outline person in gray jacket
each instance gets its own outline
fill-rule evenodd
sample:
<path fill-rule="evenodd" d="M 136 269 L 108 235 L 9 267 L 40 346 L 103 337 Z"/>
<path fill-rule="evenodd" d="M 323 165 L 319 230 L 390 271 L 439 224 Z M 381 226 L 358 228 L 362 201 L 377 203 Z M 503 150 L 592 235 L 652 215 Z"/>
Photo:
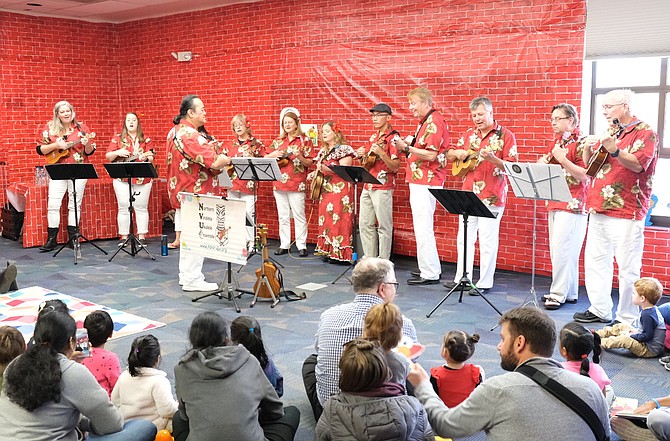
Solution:
<path fill-rule="evenodd" d="M 222 439 L 241 441 L 292 441 L 300 421 L 300 411 L 294 406 L 284 407 L 256 358 L 243 345 L 228 346 L 229 323 L 215 312 L 203 312 L 194 319 L 189 330 L 189 340 L 192 346 L 175 367 L 175 386 L 180 410 L 173 416 L 173 434 L 175 441 L 206 441 Z"/>
<path fill-rule="evenodd" d="M 559 441 L 568 440 L 592 441 L 595 436 L 585 421 L 570 408 L 524 374 L 514 371 L 521 365 L 532 366 L 574 393 L 594 411 L 603 426 L 606 436 L 610 436 L 607 404 L 604 395 L 593 380 L 564 369 L 557 361 L 550 359 L 556 342 L 556 330 L 554 322 L 545 312 L 533 307 L 511 309 L 500 318 L 501 339 L 497 347 L 501 357 L 501 367 L 510 372 L 488 379 L 477 387 L 469 397 L 456 407 L 447 408 L 434 391 L 429 380 L 429 375 L 417 364 L 412 366 L 408 379 L 415 387 L 415 395 L 426 409 L 430 423 L 437 435 L 456 438 L 469 436 L 484 430 L 489 441 L 527 440 Z"/>
<path fill-rule="evenodd" d="M 391 374 L 384 351 L 377 341 L 357 338 L 346 344 L 339 362 L 340 371 L 339 384 L 341 392 L 330 397 L 326 403 L 316 427 L 316 441 L 382 441 L 386 440 L 409 441 L 435 440 L 425 412 L 421 404 L 416 398 L 406 395 L 403 385 L 390 382 Z"/>

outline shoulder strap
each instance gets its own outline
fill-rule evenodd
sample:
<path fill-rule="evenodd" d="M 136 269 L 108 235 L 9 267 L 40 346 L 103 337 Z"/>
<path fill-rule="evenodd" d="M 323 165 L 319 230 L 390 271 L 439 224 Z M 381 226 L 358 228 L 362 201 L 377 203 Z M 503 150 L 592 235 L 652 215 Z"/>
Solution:
<path fill-rule="evenodd" d="M 558 382 L 552 379 L 534 367 L 527 365 L 523 365 L 516 368 L 515 372 L 521 373 L 531 379 L 550 393 L 562 402 L 582 418 L 589 426 L 593 432 L 597 441 L 609 441 L 609 437 L 606 436 L 603 426 L 595 412 L 580 398 L 567 388 Z"/>

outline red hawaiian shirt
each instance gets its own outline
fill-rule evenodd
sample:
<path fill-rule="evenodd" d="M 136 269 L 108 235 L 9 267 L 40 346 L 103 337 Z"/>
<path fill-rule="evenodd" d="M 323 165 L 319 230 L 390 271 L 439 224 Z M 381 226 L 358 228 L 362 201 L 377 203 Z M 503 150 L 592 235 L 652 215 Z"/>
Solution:
<path fill-rule="evenodd" d="M 626 128 L 623 134 L 616 140 L 616 144 L 619 149 L 632 154 L 636 157 L 643 169 L 641 172 L 637 173 L 622 166 L 617 158 L 608 156 L 601 169 L 592 180 L 587 197 L 587 208 L 591 214 L 595 212 L 618 218 L 641 220 L 645 218 L 649 208 L 652 189 L 652 180 L 659 154 L 659 141 L 658 136 L 647 123 L 640 122 Z M 598 142 L 594 147 L 594 151 L 601 146 Z"/>
<path fill-rule="evenodd" d="M 368 190 L 390 190 L 394 188 L 396 172 L 391 172 L 388 168 L 386 164 L 381 158 L 377 158 L 369 173 L 382 183 L 382 185 L 372 184 L 365 184 L 364 188 Z M 393 160 L 398 159 L 398 152 L 396 148 L 393 144 L 393 138 L 398 134 L 390 128 L 381 137 L 384 144 L 384 152 Z M 378 133 L 374 133 L 370 138 L 370 147 L 376 143 L 378 138 Z"/>
<path fill-rule="evenodd" d="M 449 145 L 449 132 L 444 117 L 437 111 L 433 111 L 426 119 L 423 125 L 419 124 L 416 135 L 416 141 L 413 147 L 427 150 L 436 151 L 438 154 L 434 161 L 428 162 L 418 158 L 410 154 L 406 162 L 406 182 L 414 184 L 418 184 L 434 186 L 439 186 L 443 185 L 446 175 L 446 151 Z"/>
<path fill-rule="evenodd" d="M 252 136 L 251 138 L 241 142 L 236 140 L 224 146 L 223 153 L 230 157 L 260 157 L 262 152 L 265 148 L 261 142 Z M 238 191 L 248 194 L 252 194 L 253 192 L 254 181 L 250 180 L 239 180 L 236 172 L 234 166 L 229 173 L 233 185 L 229 190 Z"/>
<path fill-rule="evenodd" d="M 582 182 L 571 175 L 567 170 L 563 169 L 566 181 L 573 199 L 569 202 L 553 201 L 547 201 L 546 206 L 549 211 L 566 211 L 578 214 L 586 214 L 586 198 L 589 180 Z M 566 132 L 562 136 L 551 141 L 547 153 L 550 154 L 554 147 L 561 147 L 568 150 L 566 158 L 575 165 L 582 168 L 586 168 L 583 158 L 584 144 L 579 140 L 582 136 L 581 132 L 579 128 L 575 128 L 571 133 Z"/>
<path fill-rule="evenodd" d="M 289 160 L 287 164 L 280 168 L 281 174 L 281 180 L 274 181 L 273 190 L 278 191 L 283 191 L 302 192 L 306 190 L 306 186 L 307 168 L 294 155 L 301 150 L 303 156 L 307 158 L 311 155 L 313 144 L 311 140 L 306 137 L 298 137 L 289 142 L 288 137 L 276 139 L 265 150 L 265 155 L 278 150 L 291 154 L 288 158 Z"/>
<path fill-rule="evenodd" d="M 485 161 L 478 157 L 476 168 L 468 173 L 463 180 L 462 190 L 474 192 L 486 206 L 505 206 L 508 191 L 507 182 L 504 172 L 489 161 Z M 475 128 L 469 128 L 457 143 L 457 148 L 478 152 L 482 150 L 493 152 L 495 156 L 505 161 L 516 162 L 518 154 L 515 137 L 512 132 L 496 123 L 496 127 L 482 138 L 479 130 Z"/>
<path fill-rule="evenodd" d="M 130 152 L 131 156 L 130 161 L 136 161 L 139 156 L 143 153 L 153 149 L 153 145 L 150 138 L 145 138 L 144 142 L 133 142 L 132 138 L 128 135 L 121 141 L 121 134 L 116 134 L 111 141 L 109 147 L 108 145 L 107 153 L 124 148 Z M 151 182 L 152 178 L 134 178 L 132 181 L 133 184 L 141 185 L 142 184 Z M 123 178 L 118 180 L 126 182 Z"/>
<path fill-rule="evenodd" d="M 79 142 L 84 136 L 88 136 L 91 140 L 90 142 L 94 144 L 92 139 L 96 135 L 92 133 L 84 123 L 79 123 L 78 127 L 63 137 L 67 143 L 78 143 L 66 151 L 64 156 L 57 160 L 57 163 L 81 163 L 88 162 L 88 156 L 85 152 L 85 146 Z M 56 142 L 60 136 L 50 133 L 48 125 L 45 125 L 45 127 L 41 134 L 38 144 L 45 145 Z M 56 150 L 54 154 L 58 154 L 58 150 Z M 44 156 L 50 157 L 50 153 Z"/>

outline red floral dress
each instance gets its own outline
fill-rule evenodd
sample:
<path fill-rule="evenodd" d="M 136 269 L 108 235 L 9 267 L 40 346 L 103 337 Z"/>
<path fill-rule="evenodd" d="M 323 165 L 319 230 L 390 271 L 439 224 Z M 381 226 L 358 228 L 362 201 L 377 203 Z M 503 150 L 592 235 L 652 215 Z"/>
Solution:
<path fill-rule="evenodd" d="M 134 143 L 131 137 L 128 135 L 122 140 L 120 134 L 116 134 L 111 141 L 109 147 L 108 145 L 107 153 L 124 148 L 130 152 L 131 156 L 139 157 L 141 154 L 153 149 L 153 145 L 150 138 L 146 138 L 143 142 Z M 132 178 L 132 184 L 139 185 L 151 182 L 152 178 Z M 127 182 L 123 179 L 117 179 L 120 181 Z"/>
<path fill-rule="evenodd" d="M 641 172 L 637 173 L 624 167 L 618 163 L 618 159 L 608 156 L 601 169 L 592 181 L 587 198 L 587 208 L 590 213 L 600 213 L 612 217 L 636 220 L 641 220 L 645 218 L 649 207 L 652 188 L 652 180 L 659 154 L 659 141 L 658 136 L 647 123 L 639 122 L 638 124 L 628 127 L 622 135 L 615 143 L 618 148 L 632 154 L 636 157 L 643 168 Z M 601 146 L 598 142 L 594 147 L 594 151 Z"/>
<path fill-rule="evenodd" d="M 485 161 L 478 157 L 476 168 L 468 173 L 463 180 L 462 190 L 474 192 L 485 205 L 505 207 L 507 194 L 507 182 L 503 171 L 489 161 Z M 457 148 L 478 152 L 482 150 L 493 152 L 495 156 L 505 161 L 517 161 L 517 147 L 515 137 L 512 132 L 496 123 L 496 127 L 482 138 L 479 130 L 475 128 L 469 128 L 457 143 Z"/>
<path fill-rule="evenodd" d="M 302 155 L 306 158 L 310 157 L 313 145 L 311 140 L 307 136 L 295 138 L 289 142 L 288 137 L 276 139 L 265 150 L 265 155 L 278 150 L 291 154 L 288 158 L 288 163 L 282 167 L 280 165 L 281 179 L 273 182 L 273 191 L 305 192 L 306 188 L 307 169 L 295 155 L 302 150 Z"/>
<path fill-rule="evenodd" d="M 447 161 L 446 154 L 449 144 L 449 134 L 446 123 L 443 116 L 438 111 L 433 111 L 426 118 L 423 125 L 419 124 L 418 131 L 416 135 L 416 141 L 413 147 L 437 152 L 438 154 L 435 161 L 426 161 L 410 154 L 406 162 L 406 171 L 405 175 L 407 183 L 434 186 L 442 186 L 446 176 L 446 169 Z"/>
<path fill-rule="evenodd" d="M 223 153 L 230 157 L 243 157 L 247 158 L 254 157 L 260 157 L 265 147 L 260 141 L 252 137 L 242 142 L 236 140 L 224 147 Z M 230 173 L 229 173 L 232 183 L 230 190 L 237 191 L 251 195 L 253 192 L 254 181 L 250 180 L 239 180 L 236 172 L 233 166 Z"/>
<path fill-rule="evenodd" d="M 173 208 L 180 208 L 180 203 L 178 196 L 178 192 L 187 192 L 203 194 L 219 194 L 218 177 L 219 171 L 211 169 L 212 164 L 216 161 L 218 155 L 214 147 L 215 141 L 211 141 L 206 138 L 190 123 L 182 121 L 173 130 L 168 137 L 167 143 L 168 149 L 168 168 L 169 172 L 168 189 L 171 204 Z"/>
<path fill-rule="evenodd" d="M 547 201 L 546 206 L 549 211 L 565 211 L 577 214 L 586 214 L 586 197 L 588 185 L 588 181 L 582 182 L 571 175 L 564 169 L 565 178 L 572 196 L 572 200 L 568 202 L 556 201 Z M 547 153 L 551 153 L 554 147 L 561 147 L 568 150 L 566 158 L 575 165 L 582 168 L 586 168 L 583 158 L 584 144 L 579 141 L 581 133 L 579 128 L 575 128 L 571 133 L 566 132 L 563 136 L 552 141 L 548 149 Z"/>
<path fill-rule="evenodd" d="M 319 203 L 319 216 L 318 220 L 319 232 L 315 253 L 341 261 L 351 261 L 353 254 L 353 224 L 354 202 L 353 185 L 332 173 L 326 173 L 324 177 L 323 185 Z M 339 165 L 339 161 L 346 157 L 355 157 L 355 153 L 352 147 L 347 145 L 337 145 L 329 153 L 328 149 L 322 148 L 317 155 L 316 160 L 327 166 Z"/>
<path fill-rule="evenodd" d="M 64 164 L 81 163 L 88 162 L 88 156 L 85 152 L 85 147 L 81 142 L 69 149 L 69 154 L 60 158 L 56 163 Z M 94 134 L 90 133 L 89 129 L 84 123 L 79 123 L 71 132 L 64 136 L 64 140 L 68 143 L 77 142 L 85 136 L 89 136 L 89 138 L 94 138 Z M 39 145 L 46 145 L 56 142 L 60 136 L 50 133 L 48 125 L 47 124 L 41 134 Z M 94 145 L 93 139 L 89 141 Z M 49 156 L 49 154 L 44 156 Z"/>

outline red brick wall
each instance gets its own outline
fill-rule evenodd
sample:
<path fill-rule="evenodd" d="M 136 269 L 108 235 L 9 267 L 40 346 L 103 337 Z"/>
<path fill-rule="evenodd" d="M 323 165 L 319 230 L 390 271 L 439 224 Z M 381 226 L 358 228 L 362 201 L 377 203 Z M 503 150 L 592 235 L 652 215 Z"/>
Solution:
<path fill-rule="evenodd" d="M 370 10 L 370 4 L 353 0 L 297 2 L 273 0 L 114 25 L 86 23 L 0 13 L 2 37 L 0 56 L 6 114 L 10 116 L 8 131 L 16 155 L 9 156 L 13 175 L 20 179 L 32 179 L 32 166 L 39 162 L 32 145 L 38 126 L 49 117 L 52 104 L 63 97 L 73 100 L 79 115 L 98 133 L 101 146 L 119 126 L 124 111 L 138 111 L 146 133 L 158 139 L 166 136 L 183 94 L 196 93 L 202 96 L 208 113 L 208 129 L 219 138 L 230 138 L 230 117 L 242 111 L 251 119 L 255 135 L 268 144 L 278 133 L 278 111 L 289 104 L 300 109 L 305 123 L 321 123 L 332 118 L 342 125 L 350 143 L 357 148 L 369 138 L 372 128 L 368 110 L 376 101 L 385 101 L 394 108 L 393 124 L 404 135 L 414 131 L 416 122 L 408 115 L 406 93 L 418 85 L 425 85 L 433 91 L 437 107 L 445 113 L 451 129 L 453 142 L 470 124 L 467 102 L 477 95 L 488 95 L 494 102 L 496 119 L 516 133 L 521 161 L 535 161 L 552 133 L 547 119 L 552 105 L 563 101 L 580 103 L 585 17 L 585 0 L 574 0 L 558 3 L 550 0 L 471 3 L 460 0 L 428 1 L 391 0 Z M 503 218 L 498 268 L 530 272 L 532 235 L 531 226 L 532 203 L 511 197 Z M 415 255 L 407 188 L 402 171 L 395 195 L 396 213 L 395 253 Z M 441 259 L 453 262 L 456 258 L 455 244 L 456 218 L 437 208 L 435 226 Z M 545 210 L 538 208 L 537 273 L 550 273 Z M 261 185 L 258 218 L 269 225 L 270 237 L 276 237 L 276 213 L 270 185 Z M 670 235 L 666 230 L 649 230 L 646 256 L 665 256 Z M 645 262 L 644 272 L 657 274 L 670 284 L 665 258 Z M 169 53 L 192 50 L 194 61 L 178 64 Z M 310 220 L 309 242 L 316 241 L 316 206 Z M 445 187 L 458 188 L 458 181 L 449 179 Z M 165 152 L 158 149 L 159 164 L 164 160 Z"/>

